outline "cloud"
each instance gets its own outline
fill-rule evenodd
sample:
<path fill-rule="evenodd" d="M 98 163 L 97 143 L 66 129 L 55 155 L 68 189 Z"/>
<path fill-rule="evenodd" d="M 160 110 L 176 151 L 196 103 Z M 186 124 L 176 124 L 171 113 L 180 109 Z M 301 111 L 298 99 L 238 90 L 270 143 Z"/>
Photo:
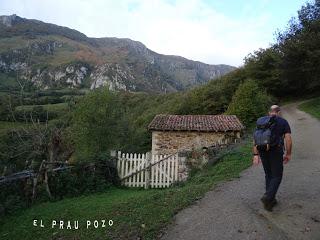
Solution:
<path fill-rule="evenodd" d="M 242 64 L 243 58 L 249 53 L 261 47 L 267 47 L 271 39 L 270 30 L 267 26 L 271 16 L 262 12 L 257 15 L 248 5 L 240 9 L 245 15 L 241 17 L 232 17 L 218 11 L 204 0 L 120 0 L 116 1 L 108 0 L 57 0 L 53 1 L 39 0 L 1 0 L 1 14 L 10 14 L 15 13 L 23 17 L 33 18 L 73 28 L 93 37 L 125 37 L 140 41 L 152 50 L 163 54 L 178 55 L 212 64 L 224 63 L 238 66 Z M 265 5 L 266 1 L 262 0 L 261 6 Z"/>

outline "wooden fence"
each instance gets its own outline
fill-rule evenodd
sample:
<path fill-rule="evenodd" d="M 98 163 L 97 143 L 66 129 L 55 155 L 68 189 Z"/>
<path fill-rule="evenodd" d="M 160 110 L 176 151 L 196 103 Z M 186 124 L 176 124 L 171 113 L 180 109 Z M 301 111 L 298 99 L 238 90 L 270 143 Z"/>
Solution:
<path fill-rule="evenodd" d="M 179 165 L 179 161 L 184 163 L 178 157 L 180 152 L 184 152 L 181 150 L 171 155 L 151 155 L 151 153 L 141 154 L 131 154 L 118 152 L 117 157 L 117 171 L 123 185 L 131 187 L 160 188 L 168 187 L 178 181 L 183 180 L 182 175 L 179 180 L 179 166 L 183 169 L 183 166 Z M 223 153 L 223 149 L 232 148 L 234 144 L 240 142 L 240 139 L 230 139 L 226 138 L 218 141 L 207 147 L 204 149 L 211 149 L 214 155 L 211 160 L 219 159 Z M 116 156 L 116 152 L 113 150 L 111 155 Z"/>
<path fill-rule="evenodd" d="M 166 155 L 151 155 L 150 153 L 142 154 L 127 154 L 118 152 L 117 168 L 119 176 L 123 184 L 130 187 L 159 188 L 169 187 L 173 183 L 178 181 L 178 154 Z"/>

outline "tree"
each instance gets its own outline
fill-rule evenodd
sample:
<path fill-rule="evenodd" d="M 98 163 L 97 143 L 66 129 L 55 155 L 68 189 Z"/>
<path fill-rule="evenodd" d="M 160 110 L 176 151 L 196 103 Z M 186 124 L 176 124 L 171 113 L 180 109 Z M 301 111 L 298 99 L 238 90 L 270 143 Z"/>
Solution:
<path fill-rule="evenodd" d="M 265 92 L 260 89 L 257 83 L 253 80 L 247 80 L 239 86 L 234 95 L 230 104 L 229 105 L 226 113 L 228 114 L 237 115 L 244 124 L 247 125 L 254 122 L 259 117 L 266 113 L 270 99 Z"/>
<path fill-rule="evenodd" d="M 119 100 L 115 94 L 106 89 L 98 90 L 87 95 L 78 103 L 74 112 L 72 120 L 73 124 L 72 129 L 73 138 L 75 143 L 76 156 L 81 160 L 89 160 L 93 157 L 103 152 L 107 152 L 111 149 L 117 148 L 120 144 L 121 129 L 122 115 L 122 111 Z"/>
<path fill-rule="evenodd" d="M 281 57 L 279 51 L 276 47 L 271 47 L 266 49 L 260 49 L 252 54 L 249 54 L 245 59 L 245 63 L 246 63 L 245 67 L 246 73 L 248 78 L 257 79 L 258 83 L 261 87 L 265 88 L 269 94 L 280 96 L 286 87 L 284 82 L 280 80 L 280 72 L 279 68 L 281 61 Z"/>
<path fill-rule="evenodd" d="M 281 33 L 278 33 L 277 46 L 282 57 L 280 67 L 281 75 L 281 79 L 283 82 L 287 82 L 287 86 L 283 90 L 291 94 L 300 94 L 320 91 L 320 84 L 319 80 L 320 76 L 320 67 L 319 69 L 320 61 L 320 1 L 317 0 L 313 3 L 306 3 L 298 13 L 298 17 L 291 19 L 287 30 Z"/>

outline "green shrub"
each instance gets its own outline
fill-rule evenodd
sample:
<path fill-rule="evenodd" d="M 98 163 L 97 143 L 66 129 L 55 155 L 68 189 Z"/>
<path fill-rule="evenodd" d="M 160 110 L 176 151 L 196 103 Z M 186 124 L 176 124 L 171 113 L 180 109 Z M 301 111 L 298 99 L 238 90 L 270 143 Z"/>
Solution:
<path fill-rule="evenodd" d="M 49 177 L 49 184 L 51 192 L 54 198 L 58 200 L 67 197 L 79 196 L 79 195 L 102 191 L 106 189 L 112 185 L 118 185 L 118 178 L 116 169 L 114 164 L 110 161 L 108 165 L 106 162 L 97 161 L 94 165 L 86 165 L 81 163 L 76 165 L 72 168 L 62 171 L 51 173 Z"/>
<path fill-rule="evenodd" d="M 17 181 L 8 183 L 4 183 L 0 184 L 0 216 L 3 216 L 14 213 L 17 210 L 25 208 L 30 205 L 30 199 L 28 199 L 28 194 L 31 194 L 30 189 L 26 188 L 25 182 L 23 180 L 19 180 Z"/>
<path fill-rule="evenodd" d="M 73 197 L 97 192 L 101 192 L 114 185 L 119 185 L 119 179 L 117 173 L 115 161 L 105 154 L 100 154 L 100 156 L 96 156 L 96 158 L 92 164 L 79 163 L 70 168 L 61 171 L 49 172 L 48 175 L 50 191 L 53 198 L 51 200 L 60 200 L 67 197 Z M 22 179 L 14 181 L 0 184 L 0 216 L 10 215 L 18 210 L 27 208 L 32 205 L 32 189 L 33 187 L 30 179 Z M 37 186 L 36 198 L 33 201 L 35 203 L 45 202 L 50 200 L 45 187 L 42 180 L 44 176 L 42 176 Z"/>
<path fill-rule="evenodd" d="M 244 124 L 248 125 L 253 122 L 259 117 L 267 113 L 268 106 L 271 101 L 267 94 L 259 88 L 258 84 L 254 81 L 249 79 L 239 86 L 233 97 L 231 102 L 226 113 L 229 114 L 237 115 Z"/>
<path fill-rule="evenodd" d="M 124 131 L 125 126 L 121 126 L 121 122 L 123 121 L 122 107 L 115 93 L 113 93 L 107 90 L 98 90 L 88 94 L 80 101 L 75 110 L 73 116 L 73 120 L 72 133 L 76 148 L 76 154 L 79 160 L 84 161 L 91 160 L 96 153 L 107 152 L 120 145 L 121 134 L 125 134 Z"/>

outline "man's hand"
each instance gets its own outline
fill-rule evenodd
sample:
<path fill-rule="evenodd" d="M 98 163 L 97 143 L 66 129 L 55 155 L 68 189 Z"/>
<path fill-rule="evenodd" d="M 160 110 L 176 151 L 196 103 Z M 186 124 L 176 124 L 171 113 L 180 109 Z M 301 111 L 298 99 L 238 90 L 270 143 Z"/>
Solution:
<path fill-rule="evenodd" d="M 283 160 L 284 164 L 287 164 L 291 159 L 292 144 L 292 140 L 291 135 L 290 133 L 286 133 L 285 136 L 285 144 L 286 154 L 284 155 Z"/>
<path fill-rule="evenodd" d="M 253 158 L 253 165 L 258 165 L 261 161 L 259 156 L 258 155 L 254 155 Z"/>
<path fill-rule="evenodd" d="M 291 159 L 291 155 L 289 154 L 285 154 L 283 158 L 284 165 L 285 164 L 287 164 Z"/>

